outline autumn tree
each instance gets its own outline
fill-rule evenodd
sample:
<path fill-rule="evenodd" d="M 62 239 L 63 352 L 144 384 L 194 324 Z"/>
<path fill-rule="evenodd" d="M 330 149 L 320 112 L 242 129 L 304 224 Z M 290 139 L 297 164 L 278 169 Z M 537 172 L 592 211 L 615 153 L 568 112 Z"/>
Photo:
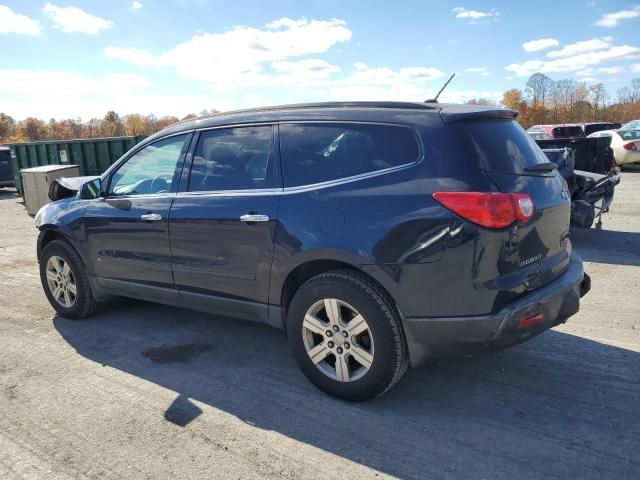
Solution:
<path fill-rule="evenodd" d="M 11 137 L 15 135 L 16 123 L 14 119 L 10 116 L 4 113 L 0 113 L 0 142 L 6 141 Z"/>
<path fill-rule="evenodd" d="M 47 139 L 47 127 L 44 121 L 33 117 L 29 117 L 17 125 L 15 134 L 19 141 L 38 141 Z"/>
<path fill-rule="evenodd" d="M 492 100 L 480 97 L 476 98 L 473 98 L 464 103 L 468 105 L 489 106 L 493 106 L 496 104 Z"/>
<path fill-rule="evenodd" d="M 102 131 L 104 135 L 109 137 L 116 136 L 121 136 L 123 133 L 123 125 L 119 115 L 114 111 L 108 111 L 102 121 L 101 126 Z"/>

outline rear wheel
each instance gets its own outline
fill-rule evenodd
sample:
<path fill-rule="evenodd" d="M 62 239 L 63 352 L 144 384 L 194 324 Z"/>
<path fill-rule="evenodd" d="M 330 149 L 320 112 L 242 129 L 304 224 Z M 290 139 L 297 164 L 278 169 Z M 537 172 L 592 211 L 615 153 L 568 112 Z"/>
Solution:
<path fill-rule="evenodd" d="M 62 316 L 75 319 L 84 318 L 92 314 L 98 308 L 99 304 L 93 296 L 84 264 L 78 254 L 67 242 L 60 240 L 54 240 L 45 246 L 40 257 L 40 275 L 43 288 L 50 304 Z"/>
<path fill-rule="evenodd" d="M 405 339 L 396 311 L 384 292 L 366 277 L 354 271 L 345 270 L 328 272 L 317 276 L 306 282 L 296 293 L 291 303 L 287 317 L 288 336 L 295 359 L 303 372 L 313 384 L 326 393 L 349 400 L 358 401 L 367 400 L 383 394 L 397 383 L 406 370 L 408 363 Z"/>

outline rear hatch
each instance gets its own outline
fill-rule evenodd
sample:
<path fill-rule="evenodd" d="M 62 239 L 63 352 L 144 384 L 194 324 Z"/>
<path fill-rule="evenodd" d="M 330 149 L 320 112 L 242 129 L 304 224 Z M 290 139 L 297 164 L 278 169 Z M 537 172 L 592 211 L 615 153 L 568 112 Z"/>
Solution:
<path fill-rule="evenodd" d="M 490 111 L 479 114 L 457 115 L 448 118 L 444 109 L 443 118 L 450 126 L 468 156 L 485 173 L 501 193 L 528 194 L 535 207 L 535 213 L 530 220 L 511 229 L 510 241 L 515 243 L 517 257 L 501 258 L 503 265 L 500 273 L 519 273 L 517 277 L 526 278 L 525 285 L 527 289 L 537 288 L 549 282 L 565 271 L 569 264 L 570 246 L 568 240 L 571 204 L 566 187 L 566 183 L 542 151 L 515 120 L 515 112 L 496 110 L 493 116 Z M 507 269 L 505 262 L 510 264 Z"/>

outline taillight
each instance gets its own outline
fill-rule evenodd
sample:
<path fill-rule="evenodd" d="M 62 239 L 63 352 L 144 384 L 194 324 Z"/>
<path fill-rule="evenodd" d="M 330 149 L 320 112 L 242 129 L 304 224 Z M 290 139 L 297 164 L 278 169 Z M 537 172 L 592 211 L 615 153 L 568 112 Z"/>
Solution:
<path fill-rule="evenodd" d="M 632 151 L 637 151 L 637 148 L 635 142 L 631 142 L 626 144 L 623 146 L 624 149 Z"/>
<path fill-rule="evenodd" d="M 433 198 L 451 211 L 467 220 L 487 228 L 504 228 L 515 222 L 526 223 L 535 215 L 535 206 L 529 195 L 520 193 L 467 192 L 434 192 Z"/>

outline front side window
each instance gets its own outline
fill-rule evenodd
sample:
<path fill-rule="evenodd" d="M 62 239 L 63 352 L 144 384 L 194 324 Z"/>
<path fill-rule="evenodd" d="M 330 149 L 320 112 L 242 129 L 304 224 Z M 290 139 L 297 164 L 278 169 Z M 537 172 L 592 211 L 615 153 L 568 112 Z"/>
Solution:
<path fill-rule="evenodd" d="M 411 163 L 417 161 L 419 156 L 419 148 L 413 131 L 407 127 L 370 124 L 282 124 L 280 128 L 280 140 L 284 182 L 286 187 L 291 187 L 318 183 L 386 169 Z"/>
<path fill-rule="evenodd" d="M 110 196 L 163 193 L 169 192 L 172 184 L 176 179 L 178 163 L 187 135 L 180 135 L 158 141 L 143 148 L 131 157 L 112 175 L 109 191 Z"/>
<path fill-rule="evenodd" d="M 194 154 L 189 183 L 188 191 L 213 191 L 255 189 L 269 188 L 275 186 L 273 168 L 269 168 L 272 163 L 273 151 L 273 126 L 257 126 L 255 127 L 241 127 L 206 131 L 201 133 Z"/>

